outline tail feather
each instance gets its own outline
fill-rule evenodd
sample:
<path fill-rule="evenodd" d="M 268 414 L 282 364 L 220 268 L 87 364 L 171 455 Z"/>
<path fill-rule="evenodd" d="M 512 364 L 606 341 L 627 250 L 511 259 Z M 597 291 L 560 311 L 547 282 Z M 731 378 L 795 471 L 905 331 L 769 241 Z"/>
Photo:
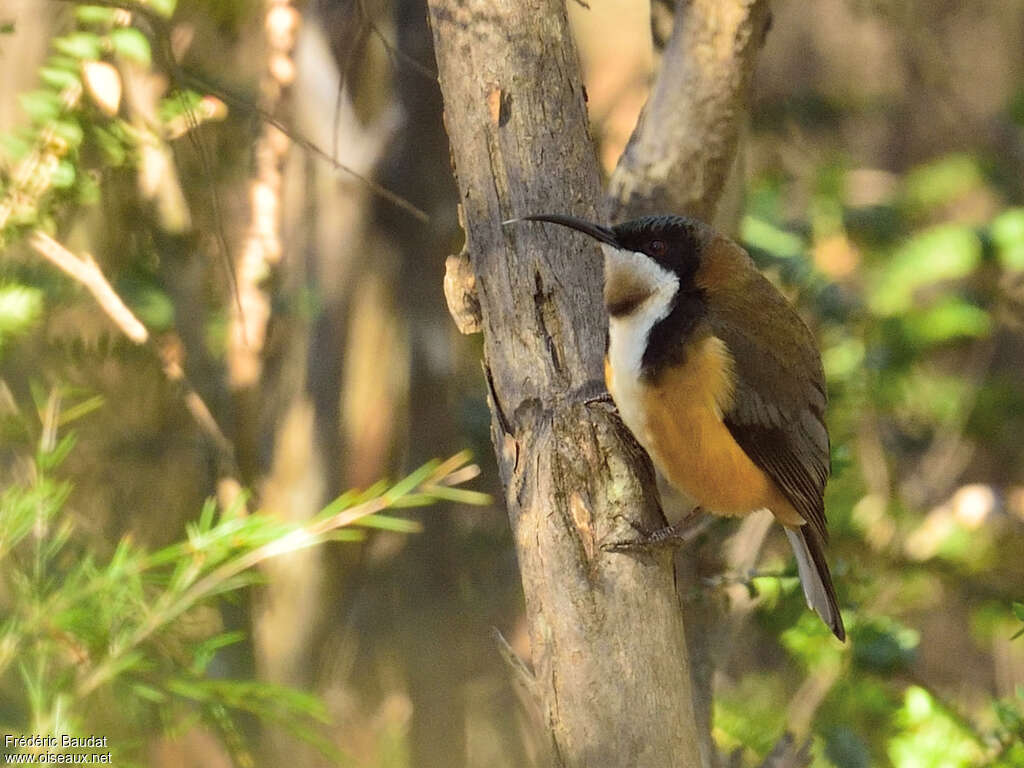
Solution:
<path fill-rule="evenodd" d="M 806 524 L 797 529 L 784 528 L 796 558 L 799 576 L 808 606 L 818 614 L 839 640 L 845 641 L 846 634 L 839 608 L 835 591 L 824 554 L 824 548 L 816 532 Z"/>

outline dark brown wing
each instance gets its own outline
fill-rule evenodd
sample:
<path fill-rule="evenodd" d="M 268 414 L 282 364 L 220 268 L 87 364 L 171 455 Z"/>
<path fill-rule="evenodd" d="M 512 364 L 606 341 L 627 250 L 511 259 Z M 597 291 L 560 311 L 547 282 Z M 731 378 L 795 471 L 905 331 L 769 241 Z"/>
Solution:
<path fill-rule="evenodd" d="M 744 280 L 732 284 L 731 290 L 716 297 L 708 319 L 714 333 L 726 343 L 734 360 L 736 383 L 732 406 L 723 419 L 732 436 L 754 462 L 772 478 L 793 505 L 821 537 L 822 542 L 827 541 L 823 496 L 830 471 L 829 439 L 824 420 L 826 393 L 823 369 L 814 337 L 787 300 L 751 265 L 746 254 L 736 247 L 750 266 Z"/>

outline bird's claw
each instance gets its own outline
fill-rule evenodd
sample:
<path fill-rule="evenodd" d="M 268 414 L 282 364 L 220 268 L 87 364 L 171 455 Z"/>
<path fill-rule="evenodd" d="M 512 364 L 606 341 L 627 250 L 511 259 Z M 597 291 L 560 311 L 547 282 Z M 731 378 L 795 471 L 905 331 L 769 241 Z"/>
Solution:
<path fill-rule="evenodd" d="M 630 523 L 640 536 L 634 539 L 607 542 L 601 545 L 602 550 L 608 552 L 648 552 L 666 549 L 674 549 L 689 543 L 702 533 L 710 522 L 709 517 L 695 523 L 695 519 L 703 514 L 703 509 L 697 506 L 679 522 L 651 531 L 646 531 L 634 523 Z"/>

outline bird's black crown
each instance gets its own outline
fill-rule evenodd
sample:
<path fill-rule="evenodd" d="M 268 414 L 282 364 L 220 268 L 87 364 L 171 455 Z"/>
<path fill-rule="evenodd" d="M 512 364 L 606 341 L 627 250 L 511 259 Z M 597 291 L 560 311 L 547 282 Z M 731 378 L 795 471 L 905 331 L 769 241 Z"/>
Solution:
<path fill-rule="evenodd" d="M 702 251 L 710 236 L 708 227 L 697 220 L 675 215 L 660 215 L 639 218 L 621 223 L 611 228 L 619 247 L 648 255 L 663 267 L 679 275 L 681 279 L 692 277 L 699 265 Z"/>

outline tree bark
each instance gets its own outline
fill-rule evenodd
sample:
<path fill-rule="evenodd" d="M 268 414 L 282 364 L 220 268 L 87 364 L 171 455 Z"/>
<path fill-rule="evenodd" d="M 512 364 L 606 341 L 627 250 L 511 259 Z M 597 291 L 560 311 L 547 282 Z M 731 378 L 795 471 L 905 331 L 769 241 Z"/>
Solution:
<path fill-rule="evenodd" d="M 605 320 L 600 298 L 601 264 L 598 248 L 569 233 L 528 224 L 502 229 L 502 219 L 535 212 L 570 212 L 597 219 L 601 189 L 585 111 L 578 62 L 562 3 L 553 0 L 430 0 L 429 7 L 449 134 L 466 224 L 468 260 L 484 337 L 485 370 L 492 413 L 492 433 L 520 563 L 532 644 L 533 667 L 558 766 L 708 766 L 696 729 L 683 627 L 670 556 L 612 554 L 601 549 L 602 543 L 635 537 L 633 526 L 648 530 L 662 526 L 650 464 L 609 406 L 590 399 L 600 390 Z"/>
<path fill-rule="evenodd" d="M 662 54 L 658 75 L 636 127 L 609 183 L 607 205 L 613 222 L 656 213 L 677 213 L 704 219 L 729 235 L 735 234 L 742 206 L 743 164 L 738 148 L 749 108 L 749 92 L 756 58 L 770 25 L 770 10 L 767 0 L 676 0 L 671 34 Z M 695 710 L 704 753 L 711 754 L 713 655 L 719 612 L 713 596 L 691 589 L 691 599 L 682 601 L 686 627 Z M 678 551 L 675 564 L 682 581 L 694 583 L 703 571 L 720 569 L 720 558 L 710 570 L 695 546 Z M 660 24 L 654 31 L 656 46 L 663 32 Z"/>

